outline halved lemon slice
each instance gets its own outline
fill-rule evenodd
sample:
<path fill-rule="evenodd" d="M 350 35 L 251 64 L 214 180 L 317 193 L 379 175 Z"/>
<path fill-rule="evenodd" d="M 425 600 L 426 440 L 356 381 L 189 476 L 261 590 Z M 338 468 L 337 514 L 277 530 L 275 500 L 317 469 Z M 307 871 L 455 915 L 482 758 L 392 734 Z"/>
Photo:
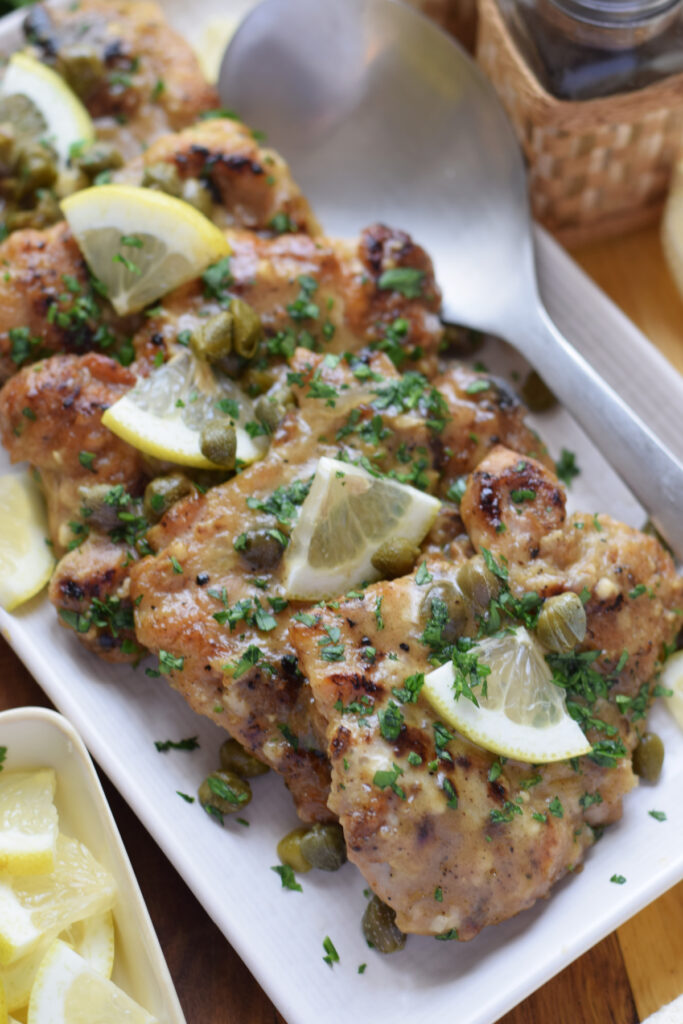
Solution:
<path fill-rule="evenodd" d="M 48 932 L 58 933 L 76 921 L 112 908 L 116 893 L 115 884 L 109 872 L 99 864 L 85 846 L 76 840 L 60 835 L 57 840 L 55 869 L 51 874 L 30 876 L 3 876 L 0 880 L 0 964 L 8 965 L 30 952 Z"/>
<path fill-rule="evenodd" d="M 199 276 L 209 265 L 230 254 L 230 249 L 224 234 L 202 214 L 184 201 L 154 190 L 126 185 L 104 185 L 81 190 L 62 201 L 62 209 L 90 269 L 106 288 L 108 296 L 118 314 L 123 315 L 139 310 L 181 284 Z"/>
<path fill-rule="evenodd" d="M 28 1017 L 28 1024 L 122 1024 L 156 1024 L 157 1020 L 109 980 L 103 978 L 95 971 L 73 950 L 61 940 L 56 940 L 48 951 L 40 967 L 30 998 Z"/>
<path fill-rule="evenodd" d="M 33 772 L 3 772 L 0 776 L 0 872 L 26 875 L 43 874 L 54 870 L 58 823 L 57 813 L 53 800 L 57 780 L 52 769 Z"/>
<path fill-rule="evenodd" d="M 307 600 L 317 600 L 336 596 L 361 583 L 377 580 L 381 575 L 372 565 L 372 557 L 384 542 L 400 537 L 419 545 L 431 527 L 441 505 L 438 499 L 390 479 L 375 477 L 364 469 L 327 457 L 321 457 L 308 495 L 303 503 L 284 558 L 284 587 L 288 597 Z"/>
<path fill-rule="evenodd" d="M 70 946 L 102 977 L 110 978 L 113 967 L 115 946 L 114 939 L 114 924 L 111 910 L 101 914 L 95 915 L 73 924 L 58 936 Z M 28 954 L 7 967 L 0 969 L 0 981 L 4 986 L 8 1012 L 15 1012 L 26 1006 L 41 962 L 57 936 L 52 931 Z"/>
<path fill-rule="evenodd" d="M 679 725 L 683 728 L 683 649 L 670 656 L 665 663 L 659 681 L 661 686 L 672 691 L 672 695 L 665 698 L 665 703 Z"/>
<path fill-rule="evenodd" d="M 9 611 L 37 594 L 48 583 L 54 564 L 54 559 L 46 543 L 47 521 L 42 497 L 37 487 L 26 474 L 8 474 L 0 477 L 0 605 Z"/>
<path fill-rule="evenodd" d="M 181 353 L 143 379 L 104 413 L 102 421 L 105 426 L 130 444 L 151 456 L 178 464 L 207 468 L 217 468 L 200 450 L 200 435 L 203 427 L 213 420 L 227 417 L 235 428 L 237 444 L 236 458 L 246 464 L 261 458 L 268 446 L 264 436 L 252 437 L 246 428 L 248 423 L 258 427 L 252 402 L 230 378 L 214 369 L 188 352 Z"/>
<path fill-rule="evenodd" d="M 426 676 L 423 693 L 441 717 L 474 743 L 492 752 L 524 762 L 537 764 L 564 760 L 590 753 L 591 745 L 580 728 L 567 712 L 563 691 L 552 682 L 552 675 L 538 643 L 525 628 L 520 627 L 512 633 L 480 640 L 470 651 L 491 671 L 486 680 L 487 696 L 477 693 L 478 706 L 461 694 L 456 700 L 454 692 L 455 668 L 450 661 Z"/>
<path fill-rule="evenodd" d="M 71 146 L 81 142 L 88 144 L 94 141 L 95 135 L 93 124 L 87 110 L 61 76 L 39 61 L 25 53 L 15 53 L 10 59 L 0 86 L 0 95 L 4 97 L 21 95 L 29 99 L 46 125 L 42 136 L 54 147 L 63 165 L 67 162 Z"/>

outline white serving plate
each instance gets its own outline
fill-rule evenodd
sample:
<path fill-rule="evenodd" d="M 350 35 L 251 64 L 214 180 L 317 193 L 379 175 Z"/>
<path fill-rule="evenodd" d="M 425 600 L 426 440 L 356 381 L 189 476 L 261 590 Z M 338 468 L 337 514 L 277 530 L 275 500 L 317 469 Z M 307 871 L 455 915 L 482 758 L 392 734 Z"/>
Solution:
<path fill-rule="evenodd" d="M 141 669 L 107 665 L 83 650 L 73 635 L 62 629 L 50 604 L 39 597 L 13 616 L 0 611 L 0 628 L 52 700 L 78 728 L 90 750 L 290 1024 L 346 1024 L 353 1020 L 378 1024 L 428 1024 L 457 1015 L 458 1024 L 491 1024 L 546 980 L 683 877 L 683 811 L 679 805 L 683 773 L 683 736 L 662 708 L 655 709 L 651 724 L 663 737 L 668 752 L 661 780 L 655 787 L 644 785 L 626 799 L 624 820 L 610 829 L 588 856 L 584 872 L 557 885 L 551 899 L 463 945 L 412 937 L 403 953 L 385 958 L 368 950 L 358 926 L 365 903 L 363 878 L 350 863 L 333 876 L 315 871 L 302 878 L 303 894 L 284 891 L 271 866 L 277 863 L 275 844 L 297 822 L 290 798 L 276 776 L 254 780 L 254 799 L 247 809 L 248 829 L 227 818 L 224 830 L 175 792 L 194 793 L 205 774 L 215 767 L 223 733 L 210 721 L 198 718 L 163 680 L 148 679 Z M 545 234 L 538 232 L 542 292 L 560 327 L 630 401 L 644 392 L 658 401 L 661 414 L 651 425 L 680 444 L 669 409 L 683 407 L 683 383 L 666 361 Z M 600 509 L 639 527 L 646 519 L 642 510 L 565 410 L 557 410 L 534 420 L 556 457 L 563 446 L 575 451 L 583 472 L 571 490 L 571 505 L 592 512 Z M 205 0 L 189 6 L 184 0 L 165 0 L 169 16 L 189 40 L 200 39 L 208 21 L 247 4 L 249 0 Z M 479 357 L 495 372 L 526 372 L 520 356 L 493 341 Z M 153 741 L 198 735 L 201 749 L 158 754 Z M 322 940 L 329 934 L 341 957 L 332 971 L 323 961 Z M 13 45 L 19 17 L 11 15 L 0 41 L 2 49 Z M 661 824 L 647 815 L 649 809 L 665 810 L 669 819 Z M 608 882 L 614 872 L 628 878 L 622 887 Z M 0 451 L 0 473 L 7 470 L 6 454 Z M 356 970 L 363 961 L 369 966 L 362 976 Z"/>
<path fill-rule="evenodd" d="M 115 924 L 115 959 L 112 980 L 163 1024 L 185 1024 L 185 1020 L 162 952 L 135 876 L 89 754 L 73 726 L 61 714 L 42 708 L 21 708 L 0 713 L 0 746 L 8 748 L 3 768 L 12 771 L 53 767 L 57 776 L 55 799 L 61 832 L 81 840 L 114 877 L 117 888 L 117 902 L 113 912 Z"/>

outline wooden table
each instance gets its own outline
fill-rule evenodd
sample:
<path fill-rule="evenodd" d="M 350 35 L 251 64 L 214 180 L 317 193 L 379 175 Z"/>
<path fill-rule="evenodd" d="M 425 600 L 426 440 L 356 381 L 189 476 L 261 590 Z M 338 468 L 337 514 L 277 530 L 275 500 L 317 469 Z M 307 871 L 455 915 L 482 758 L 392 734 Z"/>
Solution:
<path fill-rule="evenodd" d="M 501 1024 L 636 1024 L 683 991 L 683 881 L 564 970 L 502 1019 Z M 112 786 L 105 781 L 105 788 L 168 962 L 189 1024 L 282 1024 L 283 1020 L 229 945 Z M 679 371 L 683 372 L 683 306 L 664 266 L 656 230 L 650 229 L 617 241 L 585 248 L 576 254 L 583 267 L 661 349 Z M 0 640 L 0 710 L 23 705 L 49 705 L 46 697 L 4 641 Z"/>

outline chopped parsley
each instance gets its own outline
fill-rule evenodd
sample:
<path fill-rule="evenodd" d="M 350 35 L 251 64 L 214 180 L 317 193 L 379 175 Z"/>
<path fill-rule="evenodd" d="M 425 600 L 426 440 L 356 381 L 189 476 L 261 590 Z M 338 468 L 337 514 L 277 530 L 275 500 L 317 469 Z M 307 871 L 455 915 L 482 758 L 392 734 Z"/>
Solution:
<path fill-rule="evenodd" d="M 625 884 L 627 880 L 624 875 L 618 874 L 613 874 L 610 879 L 610 883 L 611 882 L 615 884 L 621 885 Z"/>
<path fill-rule="evenodd" d="M 422 297 L 422 287 L 425 273 L 419 269 L 408 267 L 398 267 L 384 271 L 378 280 L 377 287 L 381 290 L 395 291 L 410 299 Z"/>
<path fill-rule="evenodd" d="M 420 586 L 432 581 L 433 577 L 431 573 L 427 570 L 426 561 L 423 561 L 420 566 L 416 574 L 415 579 L 416 584 Z"/>
<path fill-rule="evenodd" d="M 195 802 L 195 798 L 181 791 L 176 790 L 176 793 L 187 803 L 191 804 Z"/>
<path fill-rule="evenodd" d="M 568 486 L 570 486 L 574 478 L 579 475 L 581 471 L 576 462 L 576 458 L 575 453 L 565 448 L 562 448 L 560 458 L 555 464 L 556 475 Z"/>
<path fill-rule="evenodd" d="M 391 743 L 397 740 L 400 734 L 404 719 L 401 710 L 394 701 L 390 701 L 386 709 L 381 710 L 377 713 L 380 725 L 380 732 L 383 738 Z"/>
<path fill-rule="evenodd" d="M 406 678 L 403 682 L 403 688 L 392 688 L 393 695 L 402 703 L 416 703 L 425 680 L 424 673 L 416 673 Z"/>
<path fill-rule="evenodd" d="M 184 664 L 184 657 L 181 656 L 177 657 L 173 655 L 169 652 L 164 650 L 160 650 L 159 655 L 159 661 L 160 671 L 165 674 L 168 674 L 171 670 L 182 671 Z"/>
<path fill-rule="evenodd" d="M 404 774 L 402 769 L 395 763 L 393 763 L 393 770 L 377 770 L 374 775 L 373 779 L 373 783 L 382 791 L 387 788 L 392 788 L 390 789 L 403 800 L 407 799 L 404 791 L 397 781 L 399 777 Z"/>
<path fill-rule="evenodd" d="M 192 751 L 200 747 L 197 735 L 176 741 L 171 740 L 159 741 L 153 741 L 158 752 L 167 752 L 172 749 L 177 750 Z"/>
<path fill-rule="evenodd" d="M 651 810 L 647 813 L 658 822 L 663 822 L 667 820 L 667 814 L 663 811 L 655 810 Z"/>
<path fill-rule="evenodd" d="M 279 875 L 281 882 L 281 887 L 290 891 L 303 892 L 302 886 L 296 880 L 294 872 L 291 866 L 286 864 L 271 866 L 271 870 L 275 872 Z"/>
<path fill-rule="evenodd" d="M 97 472 L 93 465 L 95 457 L 95 453 L 83 450 L 80 450 L 78 456 L 79 464 L 93 473 Z"/>
<path fill-rule="evenodd" d="M 334 963 L 340 962 L 340 957 L 331 939 L 327 935 L 323 941 L 322 945 L 326 955 L 323 957 L 323 961 L 328 964 L 328 966 L 333 967 Z"/>

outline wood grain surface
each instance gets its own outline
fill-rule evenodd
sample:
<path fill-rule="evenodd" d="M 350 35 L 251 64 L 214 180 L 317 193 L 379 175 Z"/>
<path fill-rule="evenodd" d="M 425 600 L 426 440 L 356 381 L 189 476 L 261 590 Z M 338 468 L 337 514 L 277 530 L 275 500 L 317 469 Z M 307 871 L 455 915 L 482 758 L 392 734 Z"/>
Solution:
<path fill-rule="evenodd" d="M 499 1024 L 636 1024 L 683 991 L 683 881 L 564 970 L 507 1015 Z M 104 787 L 142 889 L 189 1024 L 285 1024 L 284 1020 L 113 787 L 104 779 Z M 584 268 L 683 373 L 683 304 L 672 284 L 663 261 L 656 231 L 650 228 L 623 239 L 591 246 L 574 254 Z M 7 645 L 0 638 L 0 709 L 28 705 L 50 705 L 46 697 Z"/>

